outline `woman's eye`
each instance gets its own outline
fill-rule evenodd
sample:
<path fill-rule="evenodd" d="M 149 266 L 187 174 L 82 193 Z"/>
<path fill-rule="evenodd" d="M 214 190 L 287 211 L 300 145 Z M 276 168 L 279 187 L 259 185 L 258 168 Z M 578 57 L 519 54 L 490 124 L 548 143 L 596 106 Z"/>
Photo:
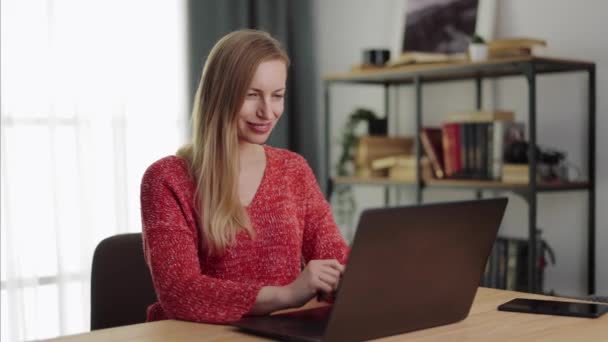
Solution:
<path fill-rule="evenodd" d="M 256 97 L 259 95 L 256 93 L 249 93 L 248 92 L 247 97 Z"/>
<path fill-rule="evenodd" d="M 282 94 L 277 94 L 273 95 L 275 98 L 281 99 L 285 96 Z"/>

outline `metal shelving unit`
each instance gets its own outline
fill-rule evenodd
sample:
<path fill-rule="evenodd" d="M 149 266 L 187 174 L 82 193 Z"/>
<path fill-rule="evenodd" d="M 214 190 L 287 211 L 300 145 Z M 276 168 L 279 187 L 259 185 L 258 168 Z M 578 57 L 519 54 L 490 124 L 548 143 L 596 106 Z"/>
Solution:
<path fill-rule="evenodd" d="M 329 178 L 326 192 L 329 198 L 335 185 L 343 184 L 381 186 L 385 188 L 387 200 L 389 189 L 396 186 L 407 186 L 414 189 L 417 203 L 422 203 L 424 190 L 432 188 L 444 188 L 474 190 L 479 199 L 482 195 L 482 190 L 510 191 L 523 197 L 529 206 L 528 217 L 528 241 L 529 245 L 528 266 L 528 291 L 538 293 L 536 264 L 538 235 L 536 231 L 538 192 L 586 191 L 588 195 L 588 250 L 587 259 L 588 269 L 587 286 L 589 295 L 595 293 L 595 148 L 596 89 L 595 63 L 583 61 L 552 58 L 530 57 L 519 57 L 491 60 L 476 63 L 466 62 L 412 65 L 394 68 L 382 68 L 333 74 L 324 77 L 325 113 L 325 144 L 327 152 L 325 162 L 326 170 L 330 173 L 330 89 L 333 84 L 370 84 L 384 86 L 384 106 L 388 114 L 389 91 L 391 86 L 413 85 L 415 89 L 415 109 L 416 137 L 415 152 L 418 170 L 416 180 L 412 182 L 394 181 L 385 179 Z M 473 80 L 476 86 L 475 96 L 478 110 L 482 103 L 482 84 L 484 79 L 493 79 L 522 76 L 526 79 L 528 91 L 528 131 L 530 146 L 529 184 L 512 184 L 492 181 L 458 180 L 431 180 L 423 181 L 420 162 L 422 151 L 419 135 L 422 127 L 422 93 L 424 84 L 442 82 Z M 537 161 L 538 157 L 534 148 L 537 142 L 536 103 L 536 78 L 539 74 L 578 72 L 588 73 L 588 176 L 585 182 L 554 184 L 537 183 L 536 177 Z"/>

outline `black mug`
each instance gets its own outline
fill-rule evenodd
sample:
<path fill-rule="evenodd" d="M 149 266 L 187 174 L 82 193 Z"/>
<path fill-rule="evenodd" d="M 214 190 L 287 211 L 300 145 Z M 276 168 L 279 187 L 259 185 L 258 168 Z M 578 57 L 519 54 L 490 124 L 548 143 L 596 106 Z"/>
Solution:
<path fill-rule="evenodd" d="M 390 59 L 390 50 L 386 49 L 368 49 L 363 51 L 363 64 L 365 65 L 384 66 L 386 62 Z"/>

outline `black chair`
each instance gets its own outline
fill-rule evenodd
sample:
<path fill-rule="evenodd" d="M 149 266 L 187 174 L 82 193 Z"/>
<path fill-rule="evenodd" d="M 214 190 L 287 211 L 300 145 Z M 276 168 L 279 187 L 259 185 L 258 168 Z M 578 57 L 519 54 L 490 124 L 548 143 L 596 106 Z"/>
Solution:
<path fill-rule="evenodd" d="M 144 259 L 142 237 L 141 233 L 131 233 L 118 235 L 107 238 L 100 242 L 94 253 L 92 267 L 91 292 L 91 330 L 101 329 L 145 322 L 147 307 L 157 301 L 149 271 Z"/>

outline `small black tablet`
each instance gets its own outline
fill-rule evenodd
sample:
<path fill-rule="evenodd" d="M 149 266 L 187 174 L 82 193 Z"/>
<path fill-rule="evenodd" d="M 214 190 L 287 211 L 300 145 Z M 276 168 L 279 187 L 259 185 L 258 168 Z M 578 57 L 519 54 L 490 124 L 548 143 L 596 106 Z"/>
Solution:
<path fill-rule="evenodd" d="M 604 304 L 586 303 L 582 303 L 548 300 L 529 299 L 521 298 L 517 298 L 499 306 L 497 310 L 504 311 L 552 315 L 569 316 L 591 318 L 597 318 L 599 317 L 608 311 L 608 305 Z"/>

